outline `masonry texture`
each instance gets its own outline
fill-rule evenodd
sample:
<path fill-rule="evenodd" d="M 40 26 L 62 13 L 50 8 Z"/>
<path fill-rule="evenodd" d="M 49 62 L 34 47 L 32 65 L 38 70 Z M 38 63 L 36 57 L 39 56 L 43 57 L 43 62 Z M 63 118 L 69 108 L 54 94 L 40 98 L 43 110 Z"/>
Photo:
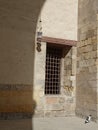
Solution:
<path fill-rule="evenodd" d="M 35 49 L 34 76 L 34 99 L 37 103 L 35 111 L 35 116 L 37 117 L 41 116 L 40 117 L 69 116 L 75 115 L 75 98 L 76 78 L 76 47 L 72 47 L 66 45 L 62 47 L 62 46 L 63 45 L 59 46 L 63 48 L 63 55 L 61 61 L 61 72 L 60 76 L 61 76 L 60 90 L 60 94 L 56 95 L 45 95 L 44 91 L 45 89 L 45 73 L 47 47 L 47 42 L 41 42 L 41 50 L 39 53 L 36 48 L 37 44 L 36 43 Z M 47 0 L 44 5 L 41 12 L 38 21 L 37 30 L 38 32 L 42 26 L 42 30 L 43 36 L 47 36 L 53 38 L 71 40 L 77 40 L 77 0 L 60 0 L 62 1 L 56 0 L 51 0 L 53 1 Z M 74 18 L 73 20 L 73 16 L 74 14 Z M 73 21 L 73 22 L 70 21 L 74 20 Z M 40 22 L 41 19 L 41 24 Z"/>
<path fill-rule="evenodd" d="M 98 116 L 97 111 L 98 113 L 98 93 L 97 88 L 98 90 L 97 79 L 98 81 L 97 74 L 98 73 L 97 66 L 98 68 L 97 59 L 98 61 L 97 56 L 97 43 L 98 45 L 97 36 L 97 14 L 98 2 L 95 0 L 90 0 L 86 1 L 82 0 L 79 0 L 79 14 L 78 33 L 78 37 L 79 41 L 77 49 L 77 76 L 76 87 L 77 85 L 76 94 L 76 111 L 77 115 L 82 116 L 89 115 L 90 113 L 95 120 Z"/>
<path fill-rule="evenodd" d="M 19 118 L 29 118 L 33 115 L 37 117 L 44 117 L 71 116 L 76 115 L 84 117 L 91 114 L 94 120 L 98 117 L 98 66 L 98 4 L 98 0 L 18 0 L 20 1 L 12 0 L 0 0 L 0 119 Z M 60 82 L 60 94 L 56 95 L 45 95 L 45 78 L 47 45 L 49 44 L 58 44 L 62 49 L 63 54 L 61 59 Z M 50 43 L 44 40 L 40 42 L 41 49 L 39 52 L 38 50 L 37 32 L 41 29 L 44 38 L 50 37 L 50 39 L 54 39 L 54 41 Z M 77 24 L 78 26 L 78 42 L 77 47 L 71 45 L 67 42 L 71 40 L 76 41 L 77 39 Z M 61 38 L 64 42 L 63 44 L 59 42 Z M 77 16 L 78 18 L 78 25 L 77 22 Z M 78 10 L 80 12 L 77 14 Z M 64 44 L 66 42 L 66 45 Z"/>
<path fill-rule="evenodd" d="M 17 115 L 20 117 L 28 116 L 33 113 L 35 107 L 35 115 L 42 116 L 48 115 L 59 116 L 71 115 L 74 114 L 74 99 L 73 92 L 67 95 L 66 92 L 58 96 L 52 96 L 47 97 L 44 95 L 45 79 L 45 65 L 46 51 L 47 43 L 43 42 L 41 47 L 42 51 L 39 53 L 36 48 L 36 42 L 35 42 L 37 23 L 41 11 L 42 20 L 43 31 L 44 35 L 56 38 L 62 38 L 70 40 L 76 40 L 77 31 L 76 33 L 77 25 L 77 8 L 73 8 L 77 6 L 77 0 L 66 1 L 64 0 L 61 1 L 57 0 L 50 1 L 50 0 L 44 1 L 46 0 L 23 0 L 17 1 L 13 0 L 7 1 L 9 0 L 0 0 L 0 117 L 2 118 L 12 117 L 17 117 Z M 62 89 L 66 86 L 69 88 L 72 84 L 67 82 L 64 86 L 64 82 L 62 79 Z M 75 18 L 73 23 L 68 27 L 69 22 L 72 21 L 71 15 L 73 16 L 71 12 L 73 12 Z M 66 76 L 66 80 L 71 80 L 69 71 Z M 70 71 L 72 70 L 71 61 L 71 56 L 69 64 Z M 54 10 L 55 6 L 55 11 L 59 11 L 56 13 Z M 63 65 L 63 68 L 65 71 L 64 66 L 66 65 Z M 63 79 L 64 79 L 63 73 L 62 75 Z M 42 13 L 41 10 L 43 6 Z M 64 56 L 62 60 L 64 61 Z M 67 78 L 69 74 L 69 79 Z M 72 106 L 70 105 L 72 101 Z M 67 8 L 65 8 L 65 4 Z M 65 91 L 64 89 L 61 91 Z M 69 107 L 67 106 L 69 103 Z M 65 12 L 66 14 L 62 13 Z M 48 22 L 47 17 L 49 20 Z M 62 63 L 66 64 L 65 62 Z M 59 27 L 58 25 L 59 22 Z M 66 22 L 66 27 L 65 25 Z"/>
<path fill-rule="evenodd" d="M 61 68 L 61 91 L 59 95 L 45 95 L 44 91 L 45 87 L 45 72 L 46 54 L 46 47 L 47 45 L 44 41 L 41 46 L 41 52 L 37 52 L 37 50 L 36 49 L 35 62 L 35 71 L 34 78 L 35 76 L 34 83 L 34 99 L 36 102 L 37 103 L 35 111 L 35 116 L 38 117 L 52 117 L 57 116 L 55 117 L 66 116 L 70 116 L 75 115 L 75 92 L 76 86 L 75 82 L 76 76 L 76 71 L 72 70 L 76 68 L 76 56 L 75 58 L 76 52 L 76 47 L 64 46 L 63 49 L 63 54 Z M 72 62 L 74 62 L 74 66 L 72 66 Z M 38 73 L 39 72 L 41 73 Z"/>

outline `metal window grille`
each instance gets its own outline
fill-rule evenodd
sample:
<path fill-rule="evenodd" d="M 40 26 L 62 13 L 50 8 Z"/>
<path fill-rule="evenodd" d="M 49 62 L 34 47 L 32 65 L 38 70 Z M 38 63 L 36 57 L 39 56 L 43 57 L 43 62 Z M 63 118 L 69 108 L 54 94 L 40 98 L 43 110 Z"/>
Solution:
<path fill-rule="evenodd" d="M 57 48 L 51 47 L 47 47 L 46 62 L 46 69 L 45 84 L 45 94 L 60 94 L 60 73 L 61 63 L 62 49 L 55 47 Z"/>

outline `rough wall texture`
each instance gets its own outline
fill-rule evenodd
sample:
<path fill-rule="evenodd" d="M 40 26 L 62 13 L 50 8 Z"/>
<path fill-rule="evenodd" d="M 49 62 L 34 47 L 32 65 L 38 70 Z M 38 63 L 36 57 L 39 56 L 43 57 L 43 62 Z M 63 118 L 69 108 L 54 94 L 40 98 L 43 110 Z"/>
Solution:
<path fill-rule="evenodd" d="M 76 52 L 76 47 L 72 47 L 72 48 L 68 46 L 63 47 L 63 53 L 61 69 L 61 93 L 58 95 L 45 95 L 44 91 L 45 87 L 45 73 L 46 55 L 46 50 L 47 44 L 43 42 L 41 46 L 41 52 L 38 52 L 36 49 L 35 57 L 35 61 L 34 78 L 34 99 L 36 102 L 37 103 L 35 111 L 35 116 L 38 117 L 42 117 L 67 116 L 71 116 L 75 114 L 75 86 L 76 88 L 75 79 L 76 71 L 72 70 L 74 69 L 77 70 L 75 69 L 76 65 L 76 56 L 75 58 Z M 72 63 L 73 61 L 75 66 L 72 66 Z"/>
<path fill-rule="evenodd" d="M 97 12 L 98 4 L 97 0 L 86 0 L 88 1 L 83 0 L 79 0 L 79 19 L 78 28 L 78 39 L 79 41 L 77 49 L 77 79 L 76 84 L 77 82 L 76 97 L 76 114 L 82 116 L 86 116 L 90 114 L 92 115 L 93 119 L 96 119 L 98 115 L 97 116 L 98 108 L 98 98 L 98 93 L 97 88 L 98 90 L 97 79 L 97 65 L 98 67 L 97 60 L 97 52 L 97 34 Z"/>
<path fill-rule="evenodd" d="M 61 95 L 56 97 L 54 96 L 50 97 L 45 97 L 44 93 L 45 71 L 45 61 L 46 47 L 46 43 L 42 43 L 42 50 L 39 54 L 36 50 L 35 41 L 35 36 L 37 20 L 40 12 L 41 8 L 45 2 L 45 0 L 17 0 L 19 1 L 13 0 L 0 0 L 0 113 L 1 117 L 6 116 L 4 115 L 14 113 L 17 117 L 17 113 L 21 118 L 21 113 L 33 113 L 33 103 L 35 98 L 35 103 L 36 109 L 35 113 L 42 116 L 42 115 L 55 116 L 60 116 L 73 115 L 75 106 L 74 105 L 75 98 L 74 97 L 74 92 L 68 92 L 72 90 L 72 86 L 75 86 L 75 82 L 74 77 L 70 77 L 72 73 L 74 72 L 72 68 L 75 67 L 70 65 L 70 60 L 73 62 L 75 61 L 70 58 L 66 57 L 65 58 L 70 59 L 67 67 L 69 67 L 72 72 L 66 75 L 67 80 L 71 80 L 70 83 L 72 84 L 63 84 L 63 88 L 65 85 L 66 90 L 63 89 Z M 77 25 L 77 0 L 63 0 L 59 1 L 55 0 L 47 0 L 45 8 L 43 8 L 42 20 L 43 22 L 43 29 L 44 35 L 52 37 L 62 38 L 72 40 L 70 39 L 76 40 L 77 31 L 76 33 Z M 33 72 L 34 65 L 35 63 L 35 71 Z M 34 87 L 33 84 L 33 78 L 34 80 Z M 34 93 L 34 99 L 33 98 L 33 91 Z M 65 61 L 65 67 L 67 63 Z M 74 59 L 74 54 L 72 58 Z M 34 74 L 35 77 L 33 77 L 33 73 Z M 66 83 L 68 82 L 70 81 L 66 81 Z M 64 61 L 64 57 L 63 60 Z"/>
<path fill-rule="evenodd" d="M 43 0 L 17 0 L 19 1 L 13 0 L 0 0 L 0 112 L 3 113 L 9 113 L 13 112 L 15 113 L 19 112 L 20 114 L 23 113 L 27 112 L 28 113 L 32 113 L 33 109 L 33 68 L 34 62 L 33 64 L 34 58 L 34 51 L 35 37 L 36 27 L 38 16 L 40 12 L 41 8 L 45 1 Z"/>
<path fill-rule="evenodd" d="M 35 64 L 34 75 L 34 98 L 37 104 L 36 106 L 35 115 L 38 116 L 63 116 L 74 115 L 75 111 L 75 89 L 76 85 L 75 80 L 76 68 L 76 56 L 75 58 L 76 53 L 76 49 L 75 47 L 71 48 L 72 47 L 65 46 L 63 52 L 62 63 L 61 72 L 62 70 L 61 79 L 61 94 L 59 95 L 46 95 L 44 94 L 45 84 L 45 71 L 46 55 L 46 51 L 47 43 L 43 43 L 45 42 L 41 43 L 41 52 L 38 52 L 35 46 L 35 61 L 34 66 Z M 41 26 L 42 28 L 43 36 L 46 36 L 54 38 L 60 38 L 67 39 L 72 40 L 70 39 L 77 40 L 77 0 L 46 0 L 46 1 L 41 12 L 41 14 L 39 19 L 37 29 L 39 30 Z M 42 22 L 40 24 L 40 18 Z"/>

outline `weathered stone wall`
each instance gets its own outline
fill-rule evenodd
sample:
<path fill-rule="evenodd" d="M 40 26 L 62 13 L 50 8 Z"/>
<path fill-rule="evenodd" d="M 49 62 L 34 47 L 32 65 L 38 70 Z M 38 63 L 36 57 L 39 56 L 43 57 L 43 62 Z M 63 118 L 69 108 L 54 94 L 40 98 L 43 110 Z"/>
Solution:
<path fill-rule="evenodd" d="M 0 0 L 0 114 L 1 118 L 7 118 L 7 114 L 13 117 L 19 115 L 19 117 L 27 116 L 33 112 L 33 107 L 36 106 L 35 114 L 41 115 L 48 115 L 61 116 L 72 115 L 74 109 L 73 92 L 71 92 L 71 95 L 66 95 L 62 93 L 60 96 L 45 97 L 44 93 L 45 73 L 45 61 L 46 47 L 46 43 L 42 43 L 42 50 L 39 54 L 36 50 L 35 41 L 36 26 L 39 15 L 41 8 L 45 2 L 45 0 L 18 0 L 20 1 L 12 0 Z M 42 19 L 44 30 L 43 29 L 44 35 L 48 36 L 53 37 L 76 40 L 77 31 L 76 33 L 77 25 L 77 0 L 72 1 L 66 0 L 58 1 L 56 0 L 49 2 L 50 0 L 46 2 L 47 5 L 45 11 L 45 17 L 43 16 L 44 20 Z M 75 84 L 75 81 L 73 79 L 72 84 Z M 56 11 L 54 14 L 50 12 Z M 34 79 L 34 85 L 32 84 Z M 33 72 L 33 67 L 35 70 Z M 55 9 L 54 11 L 54 7 L 56 7 Z M 49 21 L 46 20 L 49 19 Z M 35 64 L 35 69 L 34 66 Z M 34 78 L 33 76 L 34 73 Z M 63 85 L 64 87 L 64 82 Z M 71 105 L 72 102 L 72 107 Z"/>
<path fill-rule="evenodd" d="M 72 47 L 65 46 L 63 52 L 62 64 L 61 71 L 61 94 L 59 95 L 46 95 L 44 94 L 45 82 L 45 71 L 46 55 L 46 51 L 47 43 L 42 42 L 41 45 L 41 52 L 38 52 L 35 46 L 35 61 L 34 66 L 35 64 L 34 75 L 34 98 L 37 104 L 36 107 L 35 112 L 35 116 L 63 116 L 74 115 L 75 111 L 75 89 L 76 85 L 75 80 L 76 68 L 75 70 L 76 64 L 76 56 L 75 58 L 76 52 L 76 48 L 74 47 L 70 48 Z M 72 40 L 70 39 L 77 40 L 77 0 L 47 0 L 44 5 L 39 18 L 37 28 L 37 32 L 42 26 L 42 30 L 43 36 L 46 36 L 54 38 L 60 38 L 67 39 Z M 40 17 L 42 22 L 40 24 Z"/>
<path fill-rule="evenodd" d="M 96 62 L 97 68 L 97 91 L 96 89 L 97 93 L 97 120 L 98 118 L 98 8 L 97 10 L 97 58 Z M 98 6 L 98 2 L 97 0 L 97 4 Z"/>
<path fill-rule="evenodd" d="M 61 93 L 58 95 L 45 95 L 44 91 L 45 87 L 45 73 L 46 55 L 46 48 L 47 44 L 44 42 L 42 42 L 41 45 L 41 52 L 37 52 L 39 51 L 35 50 L 35 61 L 34 78 L 35 76 L 34 85 L 34 99 L 36 102 L 37 103 L 35 111 L 35 116 L 38 117 L 42 117 L 65 116 L 71 116 L 75 114 L 75 88 L 76 86 L 75 81 L 76 71 L 75 72 L 76 65 L 76 47 L 71 47 L 67 46 L 63 47 L 63 53 L 61 69 Z M 71 64 L 74 63 L 74 66 Z M 74 68 L 75 70 L 73 70 Z"/>
<path fill-rule="evenodd" d="M 47 43 L 43 42 L 41 44 L 41 52 L 38 52 L 36 48 L 37 46 L 36 44 L 35 49 L 35 58 L 34 67 L 35 65 L 34 70 L 34 99 L 36 102 L 36 106 L 35 115 L 38 116 L 43 116 L 44 114 L 44 95 L 45 81 L 45 65 L 46 61 L 45 63 L 46 59 L 46 44 Z"/>
<path fill-rule="evenodd" d="M 75 92 L 74 94 L 75 86 L 71 83 L 75 81 L 72 78 L 71 80 L 72 72 L 72 63 L 73 61 L 72 56 L 73 56 L 75 52 L 73 50 L 76 48 L 72 47 L 72 48 L 69 46 L 64 46 L 63 49 L 63 54 L 61 68 L 61 91 L 60 95 L 53 95 L 45 96 L 45 106 L 44 113 L 45 111 L 45 116 L 73 116 L 75 113 Z"/>
<path fill-rule="evenodd" d="M 63 74 L 64 72 L 63 82 L 64 82 L 62 86 L 62 95 L 65 96 L 65 103 L 67 108 L 68 106 L 67 110 L 65 107 L 65 113 L 66 111 L 70 114 L 68 115 L 76 113 L 75 112 L 75 99 L 76 101 L 75 97 L 76 83 L 76 54 L 77 50 L 76 52 L 76 47 L 70 47 L 66 46 L 64 49 L 64 69 Z"/>
<path fill-rule="evenodd" d="M 64 86 L 67 87 L 71 87 L 72 85 L 71 80 L 69 80 L 72 73 L 72 48 L 70 47 L 66 47 L 65 51 L 64 49 L 65 53 L 64 51 L 65 55 L 64 58 L 65 56 L 64 61 L 64 72 L 65 70 L 64 77 Z"/>
<path fill-rule="evenodd" d="M 77 79 L 76 84 L 77 82 L 76 97 L 76 114 L 82 116 L 92 115 L 93 119 L 96 119 L 97 117 L 98 106 L 97 103 L 97 88 L 98 90 L 97 81 L 97 59 L 98 61 L 97 56 L 97 13 L 96 11 L 98 7 L 97 2 L 97 0 L 86 0 L 88 1 L 83 0 L 79 0 L 79 12 L 78 35 L 78 40 L 79 40 L 77 48 Z"/>
<path fill-rule="evenodd" d="M 6 115 L 4 113 L 8 114 L 9 116 L 9 113 L 16 113 L 15 116 L 17 116 L 17 113 L 21 118 L 21 113 L 32 113 L 33 111 L 33 76 L 34 56 L 35 36 L 37 20 L 41 9 L 45 1 L 43 0 L 17 0 L 19 1 L 13 0 L 0 0 L 0 112 L 0 116 Z"/>

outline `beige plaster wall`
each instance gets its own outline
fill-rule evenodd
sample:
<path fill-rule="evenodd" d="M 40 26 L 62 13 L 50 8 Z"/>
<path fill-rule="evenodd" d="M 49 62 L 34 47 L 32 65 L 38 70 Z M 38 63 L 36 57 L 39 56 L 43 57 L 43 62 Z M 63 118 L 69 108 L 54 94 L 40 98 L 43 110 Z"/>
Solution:
<path fill-rule="evenodd" d="M 78 9 L 77 11 L 78 5 L 78 0 L 46 0 L 46 1 L 41 12 L 42 27 L 43 35 L 46 36 L 58 38 L 68 39 L 73 40 L 77 40 L 77 17 Z"/>
<path fill-rule="evenodd" d="M 54 116 L 61 116 L 74 115 L 75 111 L 75 92 L 74 94 L 75 88 L 75 74 L 73 69 L 75 68 L 76 64 L 72 65 L 71 64 L 72 62 L 76 63 L 75 58 L 77 57 L 73 56 L 77 54 L 73 52 L 77 49 L 75 48 L 71 49 L 70 47 L 66 46 L 62 47 L 64 48 L 64 56 L 62 59 L 62 64 L 61 87 L 61 94 L 59 95 L 46 95 L 44 94 L 45 82 L 45 69 L 46 53 L 47 43 L 43 42 L 41 44 L 41 52 L 38 52 L 36 49 L 37 46 L 35 46 L 35 50 L 34 77 L 34 98 L 37 104 L 35 112 L 36 117 L 37 116 L 49 116 L 47 117 Z M 40 14 L 39 20 L 38 21 L 37 30 L 38 32 L 42 26 L 42 30 L 43 36 L 46 36 L 56 38 L 60 38 L 72 40 L 77 40 L 77 12 L 78 0 L 46 0 L 45 4 L 44 5 Z M 40 24 L 40 17 L 42 22 Z M 67 59 L 67 63 L 66 61 Z"/>

